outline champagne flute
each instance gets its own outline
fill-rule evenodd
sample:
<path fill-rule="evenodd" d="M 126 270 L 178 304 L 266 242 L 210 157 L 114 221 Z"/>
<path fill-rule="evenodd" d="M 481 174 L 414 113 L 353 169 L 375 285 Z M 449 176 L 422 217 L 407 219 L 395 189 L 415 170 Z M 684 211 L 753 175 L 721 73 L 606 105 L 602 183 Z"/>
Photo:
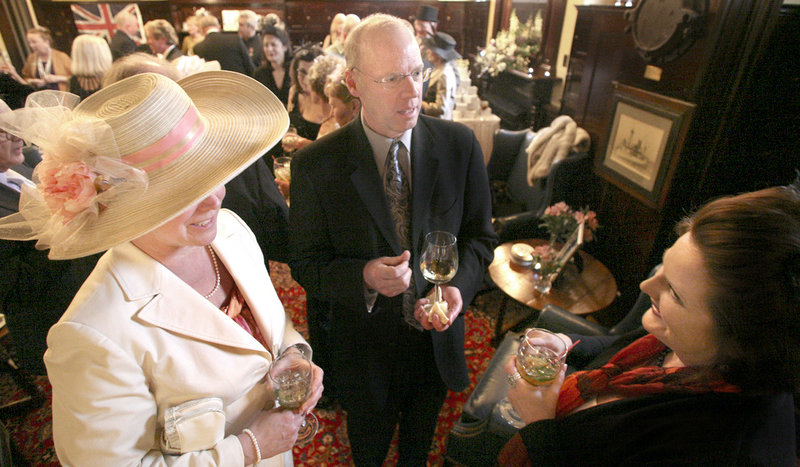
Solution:
<path fill-rule="evenodd" d="M 291 163 L 291 157 L 285 156 L 281 156 L 274 159 L 273 164 L 274 173 L 276 178 L 289 182 L 291 181 L 291 171 L 290 167 Z"/>
<path fill-rule="evenodd" d="M 289 409 L 297 409 L 307 400 L 311 393 L 311 386 L 313 369 L 309 356 L 295 345 L 287 349 L 274 360 L 270 366 L 268 376 L 273 386 L 277 404 L 281 407 Z M 317 417 L 313 413 L 308 413 L 300 427 L 296 444 L 301 445 L 310 441 L 316 434 L 319 423 Z"/>
<path fill-rule="evenodd" d="M 424 248 L 420 260 L 420 267 L 424 278 L 429 282 L 433 283 L 435 288 L 434 302 L 442 302 L 440 285 L 449 281 L 455 276 L 458 268 L 458 251 L 456 247 L 456 237 L 451 233 L 444 231 L 432 231 L 426 235 L 425 239 Z"/>
<path fill-rule="evenodd" d="M 535 386 L 543 386 L 551 384 L 557 377 L 564 363 L 569 349 L 566 342 L 560 336 L 545 329 L 537 328 L 530 328 L 523 334 L 516 356 L 516 368 L 522 378 L 527 382 Z M 516 428 L 523 428 L 525 424 L 511 404 L 507 396 L 498 403 L 501 415 L 508 423 Z"/>

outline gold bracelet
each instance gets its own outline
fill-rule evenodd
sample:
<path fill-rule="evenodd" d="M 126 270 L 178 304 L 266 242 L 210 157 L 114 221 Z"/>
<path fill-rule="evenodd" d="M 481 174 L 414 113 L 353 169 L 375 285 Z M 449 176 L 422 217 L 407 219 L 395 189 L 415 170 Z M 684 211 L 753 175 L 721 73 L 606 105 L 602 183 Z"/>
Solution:
<path fill-rule="evenodd" d="M 256 459 L 253 465 L 258 464 L 261 460 L 261 453 L 259 445 L 256 437 L 252 431 L 248 428 L 242 430 L 250 438 L 256 453 Z"/>

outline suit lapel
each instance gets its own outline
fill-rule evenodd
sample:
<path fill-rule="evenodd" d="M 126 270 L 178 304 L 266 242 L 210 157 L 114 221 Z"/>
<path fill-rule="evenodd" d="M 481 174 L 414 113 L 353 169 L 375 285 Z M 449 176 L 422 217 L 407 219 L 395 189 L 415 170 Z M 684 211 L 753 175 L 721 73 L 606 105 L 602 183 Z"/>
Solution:
<path fill-rule="evenodd" d="M 187 284 L 162 265 L 128 242 L 113 249 L 118 257 L 113 267 L 114 274 L 130 301 L 151 299 L 138 312 L 135 318 L 154 326 L 199 340 L 216 344 L 262 352 L 265 350 L 254 338 L 207 300 L 202 297 Z"/>
<path fill-rule="evenodd" d="M 436 141 L 421 116 L 412 133 L 412 151 L 411 155 L 412 171 L 412 223 L 411 227 L 412 235 L 412 246 L 414 252 L 419 252 L 426 233 L 422 230 L 428 224 L 433 190 L 438 178 L 438 155 L 443 153 L 437 149 Z"/>
<path fill-rule="evenodd" d="M 367 138 L 358 116 L 349 127 L 353 144 L 352 170 L 350 178 L 362 201 L 373 218 L 378 229 L 398 256 L 403 250 L 398 241 L 393 227 L 394 223 L 390 214 L 383 187 L 373 154 L 372 148 Z"/>
<path fill-rule="evenodd" d="M 0 183 L 0 216 L 6 216 L 18 212 L 19 206 L 20 193 L 13 189 L 5 185 Z"/>

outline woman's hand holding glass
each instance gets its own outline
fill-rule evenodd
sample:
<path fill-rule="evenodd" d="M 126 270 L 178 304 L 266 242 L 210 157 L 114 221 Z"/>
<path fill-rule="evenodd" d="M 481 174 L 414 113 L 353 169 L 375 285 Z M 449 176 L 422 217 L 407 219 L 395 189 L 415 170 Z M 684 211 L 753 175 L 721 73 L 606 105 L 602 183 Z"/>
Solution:
<path fill-rule="evenodd" d="M 507 397 L 498 402 L 500 413 L 514 427 L 519 428 L 538 420 L 549 419 L 555 416 L 558 397 L 566 369 L 565 360 L 572 343 L 570 338 L 563 334 L 555 334 L 545 329 L 530 328 L 520 337 L 520 344 L 515 355 L 508 360 L 505 367 L 510 387 Z"/>
<path fill-rule="evenodd" d="M 322 394 L 322 370 L 311 361 L 309 352 L 298 346 L 291 346 L 284 350 L 271 364 L 268 373 L 268 378 L 270 382 L 275 400 L 278 406 L 303 414 L 304 420 L 301 424 L 297 440 L 297 444 L 303 444 L 311 440 L 317 432 L 318 420 L 311 412 Z"/>
<path fill-rule="evenodd" d="M 554 418 L 555 416 L 559 393 L 565 377 L 566 365 L 563 365 L 556 377 L 550 384 L 537 386 L 527 383 L 523 378 L 510 388 L 507 394 L 508 399 L 518 416 L 526 425 L 537 421 Z M 512 356 L 505 365 L 505 371 L 510 375 L 517 372 L 516 362 L 517 356 Z"/>

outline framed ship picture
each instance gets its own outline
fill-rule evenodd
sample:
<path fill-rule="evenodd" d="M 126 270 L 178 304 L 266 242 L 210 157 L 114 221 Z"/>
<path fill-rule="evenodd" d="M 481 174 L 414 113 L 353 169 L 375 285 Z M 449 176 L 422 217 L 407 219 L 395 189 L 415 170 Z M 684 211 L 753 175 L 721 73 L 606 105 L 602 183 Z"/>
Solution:
<path fill-rule="evenodd" d="M 609 127 L 605 151 L 596 163 L 596 170 L 600 175 L 653 208 L 661 208 L 666 197 L 695 105 L 693 104 L 614 82 L 615 90 L 612 107 L 613 115 Z"/>

